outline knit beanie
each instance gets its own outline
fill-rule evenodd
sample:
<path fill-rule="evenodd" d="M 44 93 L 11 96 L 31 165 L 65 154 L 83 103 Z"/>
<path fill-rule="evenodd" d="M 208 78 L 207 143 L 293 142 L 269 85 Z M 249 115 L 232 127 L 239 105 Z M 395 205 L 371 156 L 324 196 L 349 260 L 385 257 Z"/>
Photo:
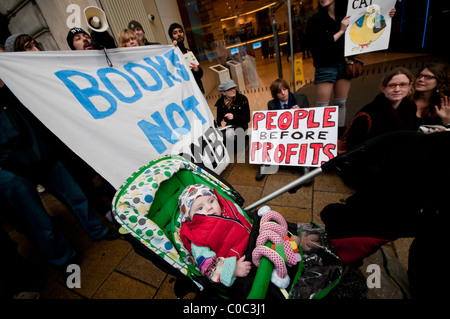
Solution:
<path fill-rule="evenodd" d="M 212 196 L 217 199 L 217 197 L 212 189 L 205 185 L 201 184 L 196 184 L 194 185 L 190 185 L 185 188 L 179 197 L 178 204 L 180 211 L 183 215 L 182 222 L 191 220 L 189 215 L 192 205 L 197 198 L 201 196 Z"/>
<path fill-rule="evenodd" d="M 73 44 L 73 40 L 76 34 L 82 33 L 88 35 L 90 38 L 90 36 L 87 32 L 80 28 L 72 28 L 68 33 L 67 38 L 67 42 L 69 46 L 72 50 L 75 50 L 75 48 Z"/>
<path fill-rule="evenodd" d="M 128 25 L 128 29 L 134 30 L 135 28 L 139 28 L 144 31 L 143 27 L 142 26 L 138 21 L 133 20 L 131 21 L 130 21 Z"/>
<path fill-rule="evenodd" d="M 27 35 L 25 34 L 15 34 L 8 37 L 5 43 L 5 50 L 8 52 L 15 52 L 15 45 L 18 38 L 23 35 Z"/>

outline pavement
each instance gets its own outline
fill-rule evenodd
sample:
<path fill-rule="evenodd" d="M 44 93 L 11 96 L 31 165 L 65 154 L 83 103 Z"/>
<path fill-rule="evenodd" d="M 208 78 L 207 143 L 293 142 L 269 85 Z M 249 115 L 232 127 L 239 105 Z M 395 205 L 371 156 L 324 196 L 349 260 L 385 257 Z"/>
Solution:
<path fill-rule="evenodd" d="M 93 242 L 62 203 L 46 192 L 42 192 L 41 198 L 49 213 L 55 219 L 55 227 L 61 231 L 81 254 L 80 270 L 81 274 L 80 288 L 69 288 L 61 271 L 49 264 L 42 255 L 36 245 L 23 234 L 7 224 L 2 225 L 9 233 L 11 238 L 18 243 L 19 252 L 33 264 L 34 279 L 30 281 L 29 290 L 38 291 L 41 299 L 159 299 L 176 299 L 174 292 L 175 278 L 159 269 L 149 260 L 137 254 L 130 244 L 125 240 L 121 240 Z M 331 203 L 343 203 L 355 190 L 345 185 L 336 173 L 328 172 L 317 176 L 309 186 L 304 186 L 294 194 L 285 193 L 267 203 L 274 210 L 278 211 L 290 222 L 312 222 L 321 223 L 320 214 L 322 208 Z M 275 174 L 266 176 L 261 182 L 254 179 L 259 166 L 249 164 L 247 159 L 245 163 L 231 163 L 221 174 L 242 196 L 245 200 L 244 206 L 255 202 L 301 176 L 298 169 L 282 168 Z M 403 65 L 417 71 L 425 62 L 433 61 L 434 57 L 423 56 L 410 59 L 386 62 L 366 66 L 366 74 L 353 81 L 348 101 L 348 117 L 352 116 L 361 107 L 372 99 L 376 93 L 380 78 L 392 66 Z M 406 272 L 408 253 L 412 238 L 404 238 L 394 242 L 389 248 Z M 307 95 L 312 103 L 314 100 L 314 88 L 312 83 L 301 87 L 299 91 Z M 190 293 L 184 298 L 193 299 L 196 294 Z M 99 214 L 103 221 L 108 224 L 103 215 Z"/>

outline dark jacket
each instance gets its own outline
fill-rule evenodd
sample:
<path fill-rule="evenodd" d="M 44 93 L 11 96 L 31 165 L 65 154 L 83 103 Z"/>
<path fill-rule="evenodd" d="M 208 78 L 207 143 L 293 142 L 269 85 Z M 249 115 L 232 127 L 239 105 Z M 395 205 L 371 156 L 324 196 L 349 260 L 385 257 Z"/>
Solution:
<path fill-rule="evenodd" d="M 158 42 L 149 42 L 145 37 L 143 40 L 144 45 L 160 45 L 160 43 Z"/>
<path fill-rule="evenodd" d="M 52 135 L 45 126 L 34 117 L 22 104 L 6 86 L 0 88 L 0 167 L 20 175 L 32 173 L 50 166 L 55 161 L 54 142 Z"/>
<path fill-rule="evenodd" d="M 205 91 L 201 80 L 203 76 L 203 71 L 201 67 L 199 65 L 198 67 L 198 71 L 196 71 L 192 70 L 193 75 L 195 80 L 199 87 L 202 93 L 205 94 Z M 190 52 L 190 50 L 185 47 L 184 44 L 185 43 L 178 43 L 178 46 L 183 54 Z"/>
<path fill-rule="evenodd" d="M 215 105 L 217 108 L 217 116 L 216 121 L 219 126 L 222 120 L 224 118 L 228 125 L 232 125 L 238 127 L 242 127 L 245 131 L 248 127 L 248 123 L 250 122 L 250 111 L 248 99 L 243 95 L 236 91 L 236 96 L 234 100 L 229 107 L 226 106 L 224 97 L 219 98 Z M 228 113 L 232 113 L 234 117 L 231 121 L 223 117 Z"/>
<path fill-rule="evenodd" d="M 379 94 L 371 103 L 365 106 L 356 114 L 365 113 L 370 116 L 371 123 L 371 127 L 368 133 L 369 122 L 368 118 L 364 116 L 361 116 L 355 119 L 351 124 L 348 130 L 347 141 L 347 149 L 350 149 L 360 144 L 369 139 L 382 134 L 395 131 L 416 130 L 418 129 L 418 125 L 416 116 L 417 108 L 414 102 L 408 98 L 404 98 L 396 109 L 393 108 L 391 103 L 383 94 Z"/>
<path fill-rule="evenodd" d="M 309 107 L 308 97 L 304 95 L 299 93 L 294 93 L 296 94 L 289 93 L 289 98 L 288 105 L 287 109 L 291 109 L 292 107 L 296 105 L 300 107 L 301 108 L 305 108 Z M 278 99 L 273 99 L 268 102 L 268 110 L 277 110 L 284 109 Z"/>
<path fill-rule="evenodd" d="M 318 13 L 314 14 L 308 22 L 306 31 L 308 40 L 310 45 L 310 51 L 312 55 L 314 67 L 326 67 L 337 63 L 341 63 L 345 61 L 344 54 L 344 34 L 336 41 L 334 41 L 334 36 L 340 29 L 341 22 L 345 15 L 344 7 L 348 1 L 342 1 L 342 8 L 340 2 L 336 1 L 336 7 L 335 11 L 336 15 L 336 20 L 333 20 L 324 9 L 320 9 Z"/>

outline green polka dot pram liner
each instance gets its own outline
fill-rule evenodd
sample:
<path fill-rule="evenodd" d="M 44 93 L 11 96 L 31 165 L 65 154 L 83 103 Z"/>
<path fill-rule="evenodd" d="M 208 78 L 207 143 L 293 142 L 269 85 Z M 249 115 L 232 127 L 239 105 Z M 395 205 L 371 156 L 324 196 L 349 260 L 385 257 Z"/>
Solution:
<path fill-rule="evenodd" d="M 241 200 L 240 195 L 210 172 L 180 157 L 174 156 L 166 156 L 157 159 L 142 167 L 131 176 L 126 181 L 119 189 L 114 197 L 112 210 L 114 218 L 120 226 L 120 233 L 125 234 L 130 234 L 143 245 L 157 255 L 174 268 L 188 277 L 202 290 L 202 285 L 194 276 L 201 276 L 195 265 L 192 257 L 182 244 L 179 233 L 181 217 L 177 206 L 178 198 L 185 186 L 198 183 L 202 183 L 216 189 L 221 195 L 235 202 Z"/>

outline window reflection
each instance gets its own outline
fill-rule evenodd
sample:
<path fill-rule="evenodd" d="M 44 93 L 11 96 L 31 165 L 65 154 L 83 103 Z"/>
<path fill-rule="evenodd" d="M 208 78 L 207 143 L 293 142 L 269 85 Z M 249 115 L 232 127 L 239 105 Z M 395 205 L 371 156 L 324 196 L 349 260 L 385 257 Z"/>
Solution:
<path fill-rule="evenodd" d="M 271 78 L 266 80 L 269 84 L 278 77 L 276 57 L 276 52 L 273 29 L 273 22 L 275 17 L 281 59 L 282 59 L 283 77 L 289 82 L 293 82 L 290 54 L 289 9 L 286 0 L 178 0 L 178 2 L 190 49 L 194 52 L 206 72 L 214 72 L 214 66 L 220 65 L 230 70 L 230 78 L 233 78 L 231 61 L 237 62 L 241 64 L 245 84 L 243 89 L 250 90 L 258 88 L 265 89 L 268 84 L 262 82 L 260 77 L 267 73 Z M 305 58 L 308 58 L 305 39 L 303 35 L 308 17 L 313 14 L 313 4 L 317 7 L 317 0 L 307 0 L 305 1 L 291 1 L 291 12 L 293 44 L 294 53 L 305 51 Z M 205 88 L 207 92 L 216 93 L 219 75 L 213 75 L 216 79 L 209 89 Z M 270 67 L 270 71 L 265 70 Z"/>

